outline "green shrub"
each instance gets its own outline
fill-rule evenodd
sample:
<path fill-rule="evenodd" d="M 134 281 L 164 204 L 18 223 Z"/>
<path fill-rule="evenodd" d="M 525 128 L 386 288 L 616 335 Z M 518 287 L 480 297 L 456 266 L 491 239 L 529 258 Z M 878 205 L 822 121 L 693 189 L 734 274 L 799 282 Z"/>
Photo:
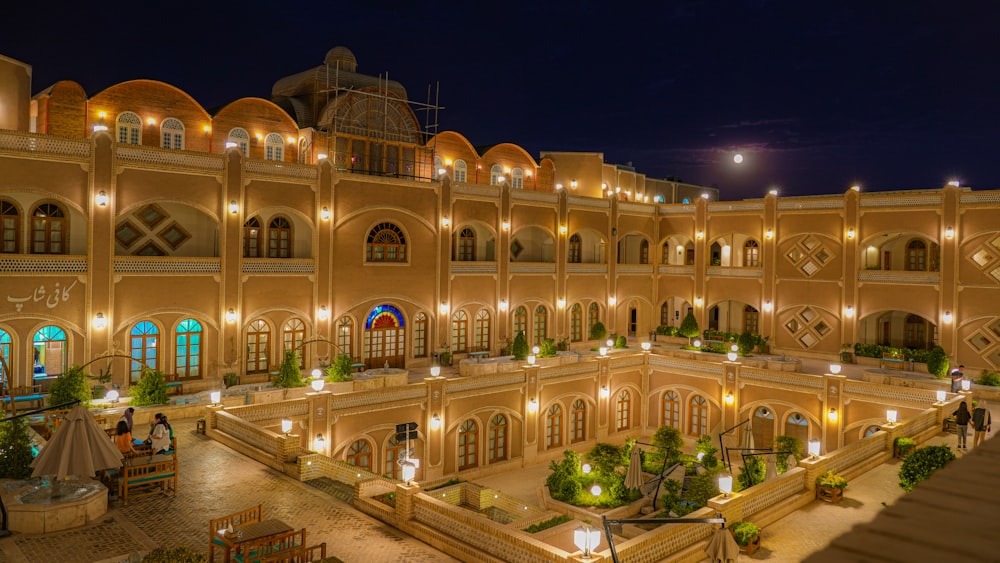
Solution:
<path fill-rule="evenodd" d="M 912 438 L 908 437 L 898 437 L 893 440 L 894 448 L 900 457 L 906 457 L 916 445 L 916 441 Z"/>
<path fill-rule="evenodd" d="M 716 467 L 719 463 L 719 462 L 716 456 L 718 450 L 714 445 L 714 441 L 710 435 L 705 435 L 697 440 L 695 446 L 695 452 L 703 454 L 701 461 L 701 464 L 705 467 L 710 469 Z"/>
<path fill-rule="evenodd" d="M 818 486 L 831 487 L 841 489 L 847 488 L 848 483 L 846 478 L 830 469 L 822 475 L 816 479 L 816 483 Z"/>
<path fill-rule="evenodd" d="M 658 428 L 655 432 L 652 438 L 652 442 L 657 451 L 658 456 L 661 460 L 666 459 L 669 463 L 673 463 L 679 460 L 681 450 L 684 445 L 683 439 L 679 430 L 665 425 Z"/>
<path fill-rule="evenodd" d="M 936 471 L 957 458 L 948 446 L 927 446 L 914 450 L 904 461 L 899 472 L 899 485 L 906 492 L 911 492 L 918 483 L 928 478 Z"/>
<path fill-rule="evenodd" d="M 585 454 L 584 458 L 590 462 L 596 472 L 603 476 L 609 476 L 615 473 L 615 468 L 619 466 L 627 465 L 628 459 L 625 455 L 624 448 L 610 444 L 604 443 L 597 443 Z"/>
<path fill-rule="evenodd" d="M 745 330 L 738 338 L 737 343 L 739 350 L 739 355 L 746 357 L 750 355 L 757 343 L 757 336 Z"/>
<path fill-rule="evenodd" d="M 760 457 L 748 457 L 741 468 L 734 484 L 734 490 L 744 490 L 763 482 L 766 474 L 766 466 L 764 462 Z"/>
<path fill-rule="evenodd" d="M 582 490 L 582 485 L 578 478 L 582 475 L 579 455 L 575 451 L 567 450 L 563 452 L 563 459 L 558 462 L 554 460 L 549 463 L 551 472 L 546 479 L 546 485 L 552 498 L 565 502 L 572 502 Z"/>
<path fill-rule="evenodd" d="M 980 375 L 980 376 L 975 382 L 976 384 L 996 387 L 1000 387 L 1000 373 L 983 370 Z"/>
<path fill-rule="evenodd" d="M 783 435 L 775 436 L 775 443 L 774 447 L 775 451 L 784 452 L 790 452 L 794 457 L 796 461 L 803 459 L 803 445 L 801 439 L 791 436 Z M 776 456 L 775 462 L 778 473 L 783 473 L 788 470 L 787 455 Z"/>
<path fill-rule="evenodd" d="M 538 356 L 542 358 L 551 357 L 555 357 L 558 351 L 553 338 L 543 338 L 539 345 L 539 352 Z"/>
<path fill-rule="evenodd" d="M 571 516 L 565 515 L 560 515 L 553 518 L 531 525 L 523 530 L 529 533 L 536 533 L 544 530 L 572 520 Z"/>
<path fill-rule="evenodd" d="M 143 368 L 141 377 L 137 383 L 130 388 L 129 393 L 132 398 L 130 402 L 131 406 L 145 406 L 167 404 L 169 403 L 169 398 L 167 394 L 165 378 L 161 371 L 147 368 Z"/>
<path fill-rule="evenodd" d="M 26 417 L 19 417 L 0 423 L 0 478 L 9 479 L 27 479 L 31 474 L 32 469 L 30 465 L 33 460 L 32 445 Z"/>
<path fill-rule="evenodd" d="M 353 380 L 351 356 L 345 354 L 341 354 L 335 357 L 333 364 L 326 368 L 326 375 L 325 380 L 329 382 L 344 382 Z"/>
<path fill-rule="evenodd" d="M 739 521 L 734 523 L 729 527 L 738 545 L 745 547 L 751 543 L 760 533 L 760 528 L 751 522 Z"/>
<path fill-rule="evenodd" d="M 511 351 L 515 360 L 524 360 L 528 357 L 529 347 L 524 331 L 519 331 L 514 340 Z"/>
<path fill-rule="evenodd" d="M 723 469 L 719 465 L 717 469 L 704 472 L 690 477 L 688 481 L 688 487 L 684 499 L 685 501 L 696 504 L 698 508 L 707 506 L 708 500 L 719 495 L 720 491 L 717 486 L 718 482 L 718 473 Z"/>
<path fill-rule="evenodd" d="M 92 396 L 87 374 L 81 366 L 74 364 L 54 381 L 52 383 L 49 389 L 48 402 L 49 406 L 58 405 L 78 400 L 81 404 L 89 405 Z"/>
<path fill-rule="evenodd" d="M 690 339 L 698 336 L 700 332 L 697 321 L 692 311 L 689 311 L 682 321 L 681 325 L 678 331 L 679 335 Z"/>
<path fill-rule="evenodd" d="M 927 360 L 927 368 L 929 373 L 940 379 L 944 378 L 948 374 L 949 362 L 948 358 L 942 347 L 936 345 L 932 350 Z"/>
<path fill-rule="evenodd" d="M 605 339 L 607 335 L 607 331 L 605 326 L 602 322 L 598 321 L 591 327 L 589 335 L 591 340 L 601 340 Z"/>
<path fill-rule="evenodd" d="M 623 335 L 617 337 L 615 341 L 614 348 L 619 349 L 624 349 L 628 348 L 627 341 L 627 337 Z"/>
<path fill-rule="evenodd" d="M 301 371 L 299 366 L 300 360 L 294 350 L 285 350 L 283 360 L 278 373 L 273 382 L 273 386 L 288 388 L 305 386 L 307 384 L 302 379 Z"/>
<path fill-rule="evenodd" d="M 158 547 L 145 556 L 142 560 L 142 563 L 206 563 L 208 560 L 206 555 L 195 551 L 187 547 L 169 548 Z"/>
<path fill-rule="evenodd" d="M 657 334 L 667 336 L 678 336 L 678 327 L 662 325 L 659 325 L 656 330 Z"/>

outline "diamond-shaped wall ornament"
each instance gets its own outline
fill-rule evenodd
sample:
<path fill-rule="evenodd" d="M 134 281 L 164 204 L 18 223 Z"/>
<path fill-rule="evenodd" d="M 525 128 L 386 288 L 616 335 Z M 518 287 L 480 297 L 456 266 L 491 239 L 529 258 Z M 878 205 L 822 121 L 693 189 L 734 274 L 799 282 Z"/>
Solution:
<path fill-rule="evenodd" d="M 988 265 L 995 257 L 986 249 L 984 248 L 980 249 L 971 256 L 972 261 L 982 268 Z"/>
<path fill-rule="evenodd" d="M 821 245 L 821 241 L 814 236 L 810 235 L 804 239 L 801 243 L 805 248 L 811 251 L 815 249 Z"/>
<path fill-rule="evenodd" d="M 794 335 L 796 333 L 800 330 L 801 326 L 795 319 L 792 319 L 784 325 L 787 330 Z"/>
<path fill-rule="evenodd" d="M 804 347 L 809 348 L 813 346 L 818 343 L 818 339 L 808 332 L 802 335 L 798 340 Z"/>
<path fill-rule="evenodd" d="M 796 264 L 806 255 L 800 251 L 797 247 L 793 247 L 785 256 L 794 264 Z"/>
<path fill-rule="evenodd" d="M 126 220 L 116 227 L 115 234 L 116 240 L 126 248 L 130 247 L 132 245 L 138 240 L 144 236 L 144 233 L 140 231 L 138 227 L 128 220 Z"/>
<path fill-rule="evenodd" d="M 806 307 L 799 314 L 800 317 L 806 321 L 806 323 L 811 323 L 813 319 L 817 318 L 817 314 L 812 308 Z"/>
<path fill-rule="evenodd" d="M 815 263 L 810 260 L 805 263 L 800 269 L 804 273 L 808 276 L 812 276 L 821 269 Z"/>

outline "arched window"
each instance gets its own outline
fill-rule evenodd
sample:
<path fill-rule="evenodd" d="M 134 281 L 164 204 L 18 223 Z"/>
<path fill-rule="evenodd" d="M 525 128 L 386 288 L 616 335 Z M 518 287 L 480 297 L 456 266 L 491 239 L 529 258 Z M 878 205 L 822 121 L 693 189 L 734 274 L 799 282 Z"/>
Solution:
<path fill-rule="evenodd" d="M 346 462 L 357 467 L 371 471 L 372 467 L 372 448 L 371 444 L 368 440 L 362 439 L 352 443 L 348 449 L 346 456 Z"/>
<path fill-rule="evenodd" d="M 616 403 L 616 430 L 620 431 L 629 429 L 631 425 L 631 396 L 628 390 L 622 390 L 618 395 Z"/>
<path fill-rule="evenodd" d="M 427 316 L 422 312 L 415 314 L 413 325 L 413 353 L 414 357 L 427 357 L 427 331 L 428 323 Z"/>
<path fill-rule="evenodd" d="M 458 261 L 476 261 L 476 239 L 475 232 L 470 228 L 466 227 L 461 230 L 459 235 L 458 256 Z"/>
<path fill-rule="evenodd" d="M 755 447 L 762 448 L 770 448 L 773 442 L 775 427 L 774 414 L 772 410 L 766 407 L 761 407 L 754 410 L 754 415 L 750 424 Z"/>
<path fill-rule="evenodd" d="M 138 115 L 132 112 L 126 111 L 117 116 L 116 123 L 118 143 L 124 144 L 141 145 L 141 140 L 142 122 Z"/>
<path fill-rule="evenodd" d="M 66 334 L 63 329 L 53 325 L 48 325 L 40 328 L 35 334 L 33 339 L 34 357 L 34 374 L 49 377 L 61 375 L 67 366 L 68 350 L 68 343 Z"/>
<path fill-rule="evenodd" d="M 520 306 L 515 309 L 513 317 L 513 334 L 516 335 L 522 332 L 526 334 L 527 322 L 527 312 L 525 306 Z"/>
<path fill-rule="evenodd" d="M 546 448 L 558 447 L 562 446 L 562 412 L 559 404 L 553 404 L 546 412 L 545 444 Z"/>
<path fill-rule="evenodd" d="M 684 263 L 686 265 L 694 265 L 694 246 L 693 242 L 689 242 L 685 247 L 684 252 L 685 252 Z"/>
<path fill-rule="evenodd" d="M 169 149 L 180 150 L 184 150 L 184 136 L 185 130 L 181 121 L 175 118 L 168 118 L 163 121 L 160 126 L 161 132 L 161 147 Z"/>
<path fill-rule="evenodd" d="M 571 412 L 570 442 L 574 443 L 586 440 L 586 405 L 583 400 L 578 399 L 572 405 Z"/>
<path fill-rule="evenodd" d="M 20 215 L 17 206 L 12 202 L 5 200 L 0 200 L 0 253 L 19 253 Z"/>
<path fill-rule="evenodd" d="M 454 162 L 454 181 L 457 183 L 463 183 L 467 182 L 467 165 L 464 160 L 459 159 Z"/>
<path fill-rule="evenodd" d="M 68 227 L 63 209 L 58 205 L 51 203 L 43 203 L 36 206 L 32 214 L 32 254 L 67 254 L 65 239 Z"/>
<path fill-rule="evenodd" d="M 579 303 L 575 303 L 570 310 L 570 340 L 574 342 L 578 342 L 583 340 L 583 311 L 581 306 Z"/>
<path fill-rule="evenodd" d="M 689 399 L 688 406 L 689 417 L 688 424 L 688 434 L 694 436 L 700 437 L 706 434 L 708 430 L 708 404 L 706 399 L 699 395 L 694 395 Z"/>
<path fill-rule="evenodd" d="M 291 244 L 292 230 L 290 222 L 287 218 L 281 216 L 277 216 L 271 219 L 268 229 L 268 258 L 291 258 Z"/>
<path fill-rule="evenodd" d="M 581 263 L 582 259 L 582 240 L 579 234 L 574 234 L 569 238 L 568 253 L 568 263 Z"/>
<path fill-rule="evenodd" d="M 669 242 L 662 244 L 661 251 L 661 264 L 670 264 L 670 255 L 671 247 Z"/>
<path fill-rule="evenodd" d="M 660 308 L 660 325 L 666 326 L 670 324 L 670 307 L 668 302 L 664 302 Z"/>
<path fill-rule="evenodd" d="M 881 426 L 874 425 L 866 428 L 863 433 L 863 437 L 866 438 L 880 431 L 881 431 Z"/>
<path fill-rule="evenodd" d="M 749 332 L 752 334 L 759 334 L 759 312 L 753 307 L 747 304 L 744 309 L 744 331 Z"/>
<path fill-rule="evenodd" d="M 799 439 L 802 444 L 806 443 L 808 439 L 809 429 L 808 421 L 801 413 L 792 413 L 787 417 L 784 432 L 785 435 Z M 792 452 L 795 453 L 802 453 L 800 452 Z"/>
<path fill-rule="evenodd" d="M 284 141 L 279 133 L 269 133 L 265 139 L 265 159 L 273 161 L 283 161 L 283 153 Z"/>
<path fill-rule="evenodd" d="M 384 475 L 397 480 L 402 480 L 402 466 L 398 464 L 400 460 L 406 458 L 406 442 L 399 442 L 393 434 L 387 442 L 384 460 Z"/>
<path fill-rule="evenodd" d="M 259 243 L 261 236 L 261 225 L 258 217 L 251 217 L 244 223 L 243 256 L 246 258 L 260 258 L 260 248 Z"/>
<path fill-rule="evenodd" d="M 157 353 L 158 327 L 150 321 L 140 321 L 133 326 L 130 332 L 130 349 L 132 361 L 129 369 L 132 382 L 136 382 L 141 378 L 143 369 L 147 366 L 151 369 L 157 369 Z"/>
<path fill-rule="evenodd" d="M 674 390 L 669 390 L 664 393 L 663 400 L 663 408 L 661 425 L 671 427 L 680 430 L 680 396 Z"/>
<path fill-rule="evenodd" d="M 394 224 L 386 222 L 378 224 L 369 232 L 366 249 L 366 261 L 371 262 L 406 262 L 406 243 L 405 238 L 400 228 Z"/>
<path fill-rule="evenodd" d="M 535 309 L 534 316 L 533 331 L 532 340 L 534 344 L 540 344 L 543 339 L 547 336 L 547 310 L 544 306 L 540 305 Z"/>
<path fill-rule="evenodd" d="M 599 306 L 595 303 L 591 303 L 588 307 L 587 329 L 588 333 L 588 339 L 593 328 L 599 321 Z"/>
<path fill-rule="evenodd" d="M 6 331 L 0 328 L 0 356 L 6 363 L 7 369 L 12 365 L 11 346 L 12 340 L 10 334 Z M 4 370 L 6 375 L 7 370 Z"/>
<path fill-rule="evenodd" d="M 247 331 L 247 364 L 246 373 L 268 373 L 268 352 L 270 340 L 270 328 L 266 321 L 260 319 L 256 319 L 249 324 Z"/>
<path fill-rule="evenodd" d="M 923 349 L 927 347 L 927 323 L 923 318 L 917 315 L 909 314 L 906 318 L 904 324 L 904 346 L 908 348 L 916 348 Z"/>
<path fill-rule="evenodd" d="M 353 332 L 353 319 L 348 316 L 342 316 L 337 323 L 337 344 L 342 353 L 354 358 L 352 343 L 354 337 Z"/>
<path fill-rule="evenodd" d="M 491 174 L 490 185 L 496 185 L 500 184 L 502 176 L 502 167 L 498 164 L 494 164 L 491 168 Z"/>
<path fill-rule="evenodd" d="M 468 351 L 467 347 L 468 331 L 468 316 L 464 311 L 458 310 L 452 315 L 451 346 L 454 353 L 464 353 Z"/>
<path fill-rule="evenodd" d="M 194 319 L 185 319 L 178 324 L 175 335 L 175 349 L 176 371 L 179 378 L 201 378 L 201 352 L 202 324 Z"/>
<path fill-rule="evenodd" d="M 649 264 L 649 242 L 646 240 L 642 240 L 640 244 L 639 253 L 639 264 Z"/>
<path fill-rule="evenodd" d="M 474 351 L 489 351 L 491 340 L 491 316 L 488 310 L 484 309 L 480 309 L 477 313 L 475 318 L 474 335 Z"/>
<path fill-rule="evenodd" d="M 521 168 L 513 168 L 511 172 L 511 185 L 512 189 L 523 189 L 523 183 L 524 173 Z"/>
<path fill-rule="evenodd" d="M 249 142 L 250 138 L 249 134 L 245 129 L 236 127 L 228 133 L 226 144 L 228 149 L 230 145 L 237 147 L 242 152 L 245 157 L 249 157 Z"/>
<path fill-rule="evenodd" d="M 745 242 L 744 246 L 743 267 L 760 267 L 760 249 L 757 241 L 750 239 Z"/>
<path fill-rule="evenodd" d="M 912 240 L 907 244 L 906 251 L 907 256 L 905 269 L 908 271 L 925 271 L 927 268 L 927 251 L 925 243 L 920 240 Z"/>
<path fill-rule="evenodd" d="M 491 418 L 489 429 L 489 463 L 506 460 L 507 458 L 507 419 L 504 415 L 498 414 Z"/>
<path fill-rule="evenodd" d="M 440 156 L 435 156 L 433 160 L 433 167 L 431 176 L 432 180 L 440 180 L 442 175 L 440 171 L 444 168 L 444 163 Z"/>
<path fill-rule="evenodd" d="M 468 419 L 462 423 L 458 433 L 458 469 L 462 470 L 474 468 L 478 466 L 478 458 L 477 454 L 478 440 L 478 426 L 473 419 Z"/>
<path fill-rule="evenodd" d="M 299 363 L 300 369 L 305 367 L 303 355 L 303 349 L 300 347 L 305 338 L 305 324 L 301 319 L 295 318 L 287 320 L 283 327 L 282 336 L 284 350 L 294 350 Z"/>

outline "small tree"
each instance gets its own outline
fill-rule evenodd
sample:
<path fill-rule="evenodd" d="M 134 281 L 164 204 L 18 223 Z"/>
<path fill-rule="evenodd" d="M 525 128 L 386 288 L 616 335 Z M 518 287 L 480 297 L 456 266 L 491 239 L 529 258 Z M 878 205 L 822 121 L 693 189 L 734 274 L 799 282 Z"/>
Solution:
<path fill-rule="evenodd" d="M 335 359 L 332 365 L 326 368 L 326 380 L 330 382 L 341 382 L 353 380 L 352 372 L 351 357 L 346 354 L 339 354 Z"/>
<path fill-rule="evenodd" d="M 764 481 L 766 473 L 766 467 L 764 462 L 759 457 L 756 456 L 747 458 L 738 475 L 736 481 L 738 485 L 738 490 L 744 490 L 749 488 Z"/>
<path fill-rule="evenodd" d="M 615 468 L 619 466 L 627 465 L 628 460 L 624 457 L 623 448 L 607 443 L 597 443 L 590 451 L 586 453 L 585 458 L 590 461 L 593 466 L 595 471 L 600 475 L 608 477 L 615 473 Z"/>
<path fill-rule="evenodd" d="M 899 472 L 899 485 L 904 491 L 909 492 L 920 482 L 928 478 L 936 471 L 957 458 L 948 446 L 928 446 L 915 449 L 904 461 Z"/>
<path fill-rule="evenodd" d="M 775 451 L 784 452 L 791 452 L 796 461 L 801 460 L 803 456 L 802 451 L 802 439 L 792 436 L 780 435 L 775 437 L 775 443 L 774 447 Z M 787 455 L 782 455 L 775 458 L 775 463 L 778 473 L 783 473 L 788 470 Z"/>
<path fill-rule="evenodd" d="M 49 388 L 48 404 L 52 406 L 79 400 L 81 404 L 88 405 L 91 399 L 91 391 L 84 368 L 78 365 L 74 364 L 54 381 Z"/>
<path fill-rule="evenodd" d="M 679 458 L 681 450 L 684 444 L 683 439 L 679 430 L 670 426 L 665 425 L 658 428 L 653 435 L 652 442 L 660 455 L 670 463 L 676 462 Z"/>
<path fill-rule="evenodd" d="M 512 353 L 515 360 L 523 360 L 527 358 L 529 347 L 524 331 L 519 331 L 514 340 L 512 347 Z"/>
<path fill-rule="evenodd" d="M 578 478 L 581 474 L 581 467 L 579 455 L 575 451 L 565 450 L 561 461 L 551 461 L 549 467 L 552 473 L 546 478 L 546 485 L 552 498 L 566 502 L 572 501 L 583 488 Z"/>
<path fill-rule="evenodd" d="M 283 387 L 287 388 L 304 386 L 307 384 L 302 380 L 301 371 L 299 365 L 299 359 L 294 350 L 286 350 L 284 353 L 284 358 L 282 363 L 279 368 L 279 372 L 273 383 L 274 387 Z"/>
<path fill-rule="evenodd" d="M 605 326 L 602 322 L 598 321 L 591 327 L 589 336 L 591 340 L 601 340 L 605 339 L 607 335 L 607 331 Z"/>
<path fill-rule="evenodd" d="M 539 353 L 539 357 L 545 358 L 548 357 L 555 357 L 558 351 L 553 338 L 546 338 L 541 341 L 539 346 L 540 350 Z"/>
<path fill-rule="evenodd" d="M 689 346 L 690 344 L 690 339 L 698 336 L 700 332 L 697 321 L 692 311 L 689 311 L 683 320 L 678 333 L 681 336 L 689 339 Z"/>
<path fill-rule="evenodd" d="M 30 477 L 31 471 L 30 465 L 33 460 L 30 437 L 26 418 L 18 417 L 0 424 L 0 478 L 13 479 L 25 479 Z"/>
<path fill-rule="evenodd" d="M 718 453 L 718 449 L 713 445 L 713 441 L 711 435 L 704 435 L 696 441 L 695 448 L 696 453 L 700 453 L 703 454 L 701 461 L 701 464 L 705 467 L 710 469 L 716 467 L 719 463 L 716 454 Z"/>
<path fill-rule="evenodd" d="M 949 366 L 949 360 L 943 348 L 939 346 L 937 346 L 932 349 L 927 361 L 927 368 L 929 373 L 940 379 L 945 377 L 947 375 Z"/>
<path fill-rule="evenodd" d="M 752 351 L 758 342 L 758 337 L 748 331 L 745 331 L 740 334 L 737 341 L 738 350 L 740 356 L 746 357 L 750 356 Z"/>
<path fill-rule="evenodd" d="M 143 368 L 141 378 L 136 384 L 131 387 L 129 392 L 132 399 L 130 404 L 134 406 L 143 406 L 165 404 L 169 404 L 169 398 L 167 394 L 165 378 L 161 371 L 147 368 Z"/>

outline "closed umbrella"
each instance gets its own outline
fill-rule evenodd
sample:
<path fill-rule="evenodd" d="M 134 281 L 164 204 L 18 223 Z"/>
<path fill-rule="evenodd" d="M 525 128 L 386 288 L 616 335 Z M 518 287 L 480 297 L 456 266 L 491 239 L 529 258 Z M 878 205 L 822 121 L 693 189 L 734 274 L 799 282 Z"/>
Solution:
<path fill-rule="evenodd" d="M 773 455 L 769 455 L 766 464 L 765 478 L 763 479 L 766 481 L 776 478 L 778 474 L 777 470 L 776 461 Z"/>
<path fill-rule="evenodd" d="M 713 533 L 704 551 L 708 557 L 708 560 L 713 563 L 726 563 L 738 561 L 739 553 L 739 547 L 731 533 L 724 528 L 720 528 Z"/>
<path fill-rule="evenodd" d="M 637 489 L 641 487 L 644 481 L 641 462 L 641 450 L 634 445 L 631 450 L 629 463 L 624 483 L 625 487 L 629 489 Z"/>
<path fill-rule="evenodd" d="M 94 477 L 99 470 L 117 468 L 122 465 L 123 456 L 104 430 L 100 427 L 84 406 L 78 404 L 66 414 L 65 420 L 32 463 L 32 476 L 56 475 L 59 480 L 68 476 L 85 477 Z"/>

